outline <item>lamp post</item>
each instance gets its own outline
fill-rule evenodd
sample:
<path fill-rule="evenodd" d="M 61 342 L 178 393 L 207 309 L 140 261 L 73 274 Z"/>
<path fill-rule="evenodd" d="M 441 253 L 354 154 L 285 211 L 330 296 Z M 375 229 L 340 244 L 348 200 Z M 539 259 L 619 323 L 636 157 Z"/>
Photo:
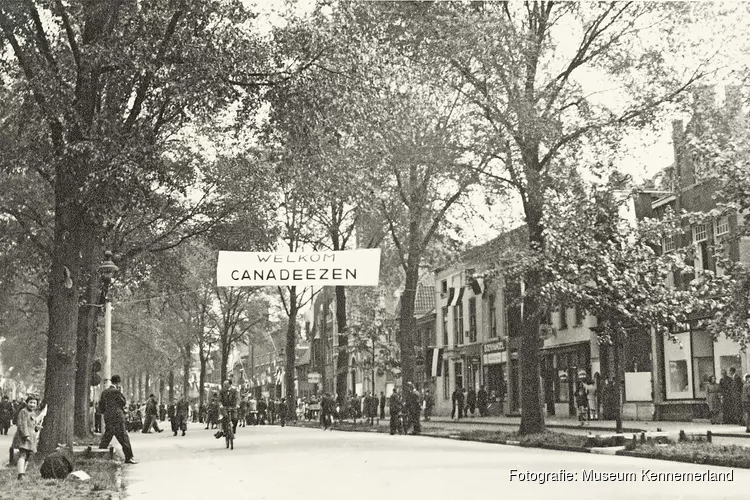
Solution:
<path fill-rule="evenodd" d="M 103 378 L 104 388 L 109 387 L 111 378 L 111 371 L 112 367 L 111 362 L 112 336 L 111 325 L 112 327 L 112 305 L 109 290 L 114 275 L 119 269 L 112 261 L 112 251 L 105 251 L 105 259 L 99 267 L 99 272 L 101 276 L 102 290 L 104 297 L 104 351 Z"/>

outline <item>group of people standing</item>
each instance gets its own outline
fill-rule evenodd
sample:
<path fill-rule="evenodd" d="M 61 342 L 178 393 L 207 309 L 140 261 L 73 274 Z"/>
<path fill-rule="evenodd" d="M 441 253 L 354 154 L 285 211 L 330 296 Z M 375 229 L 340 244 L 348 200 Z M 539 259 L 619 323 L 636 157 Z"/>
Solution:
<path fill-rule="evenodd" d="M 713 374 L 705 384 L 710 420 L 712 424 L 737 424 L 746 426 L 746 432 L 750 433 L 750 374 L 745 374 L 744 380 L 733 366 L 728 370 L 721 370 L 721 377 L 719 382 Z"/>
<path fill-rule="evenodd" d="M 489 401 L 489 395 L 483 384 L 477 392 L 473 387 L 465 388 L 457 386 L 452 395 L 452 407 L 451 418 L 456 419 L 467 418 L 470 414 L 473 418 L 477 409 L 479 412 L 479 416 L 484 417 L 488 415 Z"/>

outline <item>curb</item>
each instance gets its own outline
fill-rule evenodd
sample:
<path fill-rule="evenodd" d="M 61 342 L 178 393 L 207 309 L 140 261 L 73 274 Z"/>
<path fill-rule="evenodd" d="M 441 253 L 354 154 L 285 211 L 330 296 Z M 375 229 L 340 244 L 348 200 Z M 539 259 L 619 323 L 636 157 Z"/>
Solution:
<path fill-rule="evenodd" d="M 478 425 L 500 427 L 517 427 L 521 424 L 513 422 L 500 422 L 476 421 L 463 421 L 464 419 L 460 420 L 430 420 L 429 422 L 436 424 Z M 579 426 L 563 424 L 546 424 L 546 428 L 561 429 L 571 429 L 582 430 L 603 431 L 614 432 L 614 428 L 602 426 Z M 647 432 L 647 429 L 623 428 L 622 433 L 634 433 Z M 750 437 L 749 433 L 747 437 Z"/>

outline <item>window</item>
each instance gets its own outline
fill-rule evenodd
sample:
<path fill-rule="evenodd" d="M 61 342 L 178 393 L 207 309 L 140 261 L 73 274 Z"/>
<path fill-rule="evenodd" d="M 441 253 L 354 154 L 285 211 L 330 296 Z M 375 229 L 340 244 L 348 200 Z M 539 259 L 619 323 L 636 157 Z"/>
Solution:
<path fill-rule="evenodd" d="M 560 317 L 560 329 L 567 329 L 568 325 L 567 316 L 567 309 L 564 303 L 560 305 L 559 315 Z"/>
<path fill-rule="evenodd" d="M 449 344 L 448 325 L 448 312 L 449 308 L 446 306 L 442 308 L 442 325 L 443 341 L 443 345 L 446 346 Z"/>
<path fill-rule="evenodd" d="M 575 305 L 575 326 L 578 326 L 582 325 L 585 315 L 585 311 L 583 307 L 579 305 Z"/>
<path fill-rule="evenodd" d="M 715 229 L 715 236 L 720 236 L 729 233 L 729 221 L 728 216 L 723 216 L 716 220 Z"/>
<path fill-rule="evenodd" d="M 674 250 L 675 248 L 675 241 L 674 236 L 667 236 L 662 238 L 662 249 L 663 253 L 667 253 Z"/>
<path fill-rule="evenodd" d="M 448 284 L 447 280 L 442 280 L 441 283 L 441 294 L 443 294 L 444 295 L 448 293 Z"/>
<path fill-rule="evenodd" d="M 469 342 L 471 343 L 476 342 L 477 338 L 477 330 L 476 307 L 476 298 L 473 297 L 469 299 Z"/>
<path fill-rule="evenodd" d="M 489 329 L 490 339 L 498 336 L 497 328 L 497 324 L 496 305 L 495 300 L 496 298 L 494 294 L 489 294 Z"/>
<path fill-rule="evenodd" d="M 464 334 L 463 315 L 462 304 L 457 304 L 459 305 L 454 306 L 453 312 L 454 334 L 454 345 L 460 345 L 464 344 Z"/>
<path fill-rule="evenodd" d="M 455 385 L 456 388 L 462 388 L 464 383 L 463 370 L 463 366 L 462 362 L 454 362 Z"/>
<path fill-rule="evenodd" d="M 695 224 L 692 228 L 693 243 L 703 242 L 707 240 L 707 233 L 705 224 Z"/>
<path fill-rule="evenodd" d="M 548 308 L 547 310 L 543 310 L 541 314 L 540 323 L 544 325 L 551 325 L 552 323 L 552 313 Z"/>

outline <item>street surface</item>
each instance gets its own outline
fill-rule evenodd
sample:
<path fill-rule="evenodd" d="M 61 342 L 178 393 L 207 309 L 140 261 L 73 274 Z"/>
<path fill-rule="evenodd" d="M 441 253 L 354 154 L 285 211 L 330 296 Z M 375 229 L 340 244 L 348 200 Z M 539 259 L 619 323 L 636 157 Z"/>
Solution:
<path fill-rule="evenodd" d="M 726 472 L 730 469 L 662 461 L 523 448 L 435 438 L 352 432 L 324 431 L 304 428 L 269 426 L 239 428 L 234 451 L 225 449 L 224 441 L 215 439 L 213 433 L 199 424 L 191 424 L 186 437 L 172 436 L 167 423 L 160 423 L 166 431 L 160 434 L 130 434 L 135 454 L 141 463 L 137 465 L 125 465 L 126 499 L 219 499 L 223 494 L 232 499 L 380 500 L 405 499 L 456 500 L 498 498 L 549 498 L 561 499 L 604 498 L 608 499 L 747 499 L 750 483 L 750 470 L 734 469 L 732 482 L 647 482 L 642 480 L 641 470 L 656 472 Z M 510 481 L 511 469 L 538 472 L 566 470 L 577 474 L 577 481 L 539 483 Z M 582 470 L 602 472 L 636 472 L 636 480 L 628 482 L 587 482 L 582 480 Z"/>

